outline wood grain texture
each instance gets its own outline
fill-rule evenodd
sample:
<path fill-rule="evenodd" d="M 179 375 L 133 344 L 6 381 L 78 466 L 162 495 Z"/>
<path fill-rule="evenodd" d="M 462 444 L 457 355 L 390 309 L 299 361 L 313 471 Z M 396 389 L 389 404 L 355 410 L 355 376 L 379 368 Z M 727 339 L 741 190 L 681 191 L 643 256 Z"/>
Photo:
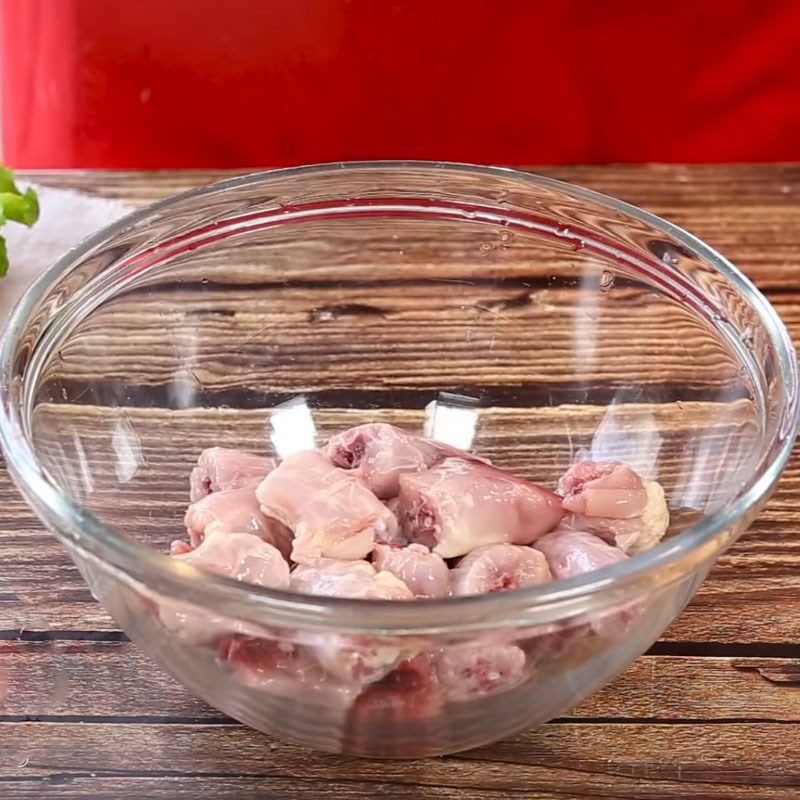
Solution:
<path fill-rule="evenodd" d="M 60 361 L 51 378 L 69 382 L 115 380 L 142 387 L 170 384 L 184 370 L 189 353 L 194 380 L 207 392 L 246 388 L 259 395 L 315 389 L 324 374 L 324 389 L 403 391 L 410 388 L 473 387 L 493 395 L 493 387 L 508 387 L 506 394 L 524 398 L 533 391 L 543 402 L 578 402 L 596 387 L 654 387 L 654 392 L 664 385 L 682 400 L 694 400 L 686 385 L 697 395 L 725 391 L 729 396 L 737 386 L 737 365 L 717 340 L 679 309 L 640 291 L 608 302 L 601 292 L 591 306 L 575 300 L 576 288 L 532 290 L 450 284 L 432 289 L 428 282 L 404 286 L 265 288 L 253 286 L 239 290 L 184 292 L 156 290 L 146 298 L 126 297 L 113 303 L 78 327 L 59 351 Z M 574 340 L 575 329 L 590 324 L 592 332 L 584 343 Z M 174 312 L 174 302 L 181 302 L 181 313 Z"/>
<path fill-rule="evenodd" d="M 151 663 L 132 642 L 48 641 L 0 641 L 0 655 L 7 676 L 8 696 L 0 708 L 0 722 L 28 717 L 34 720 L 138 722 L 145 718 L 167 722 L 208 721 L 235 723 L 202 701 L 191 696 L 183 686 L 154 668 Z M 668 721 L 751 720 L 791 722 L 800 720 L 800 658 L 716 657 L 647 655 L 639 659 L 622 676 L 574 708 L 566 717 L 581 720 L 603 719 L 629 721 L 639 719 Z"/>
<path fill-rule="evenodd" d="M 566 722 L 539 727 L 511 741 L 480 748 L 456 757 L 407 762 L 377 762 L 315 754 L 290 744 L 268 743 L 262 736 L 244 728 L 205 724 L 147 725 L 40 723 L 29 726 L 25 743 L 18 741 L 14 728 L 0 724 L 0 744 L 7 766 L 1 781 L 5 798 L 31 797 L 27 783 L 36 782 L 39 792 L 50 787 L 51 796 L 64 797 L 77 778 L 88 791 L 95 779 L 95 797 L 116 797 L 119 785 L 133 787 L 140 778 L 191 778 L 222 779 L 236 776 L 261 780 L 265 797 L 361 797 L 418 795 L 452 797 L 617 797 L 653 800 L 665 797 L 743 799 L 791 798 L 800 784 L 800 761 L 796 748 L 786 747 L 792 729 L 784 725 L 765 723 L 679 724 Z"/>
<path fill-rule="evenodd" d="M 749 275 L 761 288 L 782 290 L 796 282 L 798 269 L 797 254 L 800 244 L 800 227 L 797 222 L 800 211 L 800 165 L 636 165 L 530 167 L 531 171 L 582 185 L 641 206 L 686 228 L 722 253 Z M 195 171 L 179 172 L 63 172 L 26 173 L 29 178 L 47 185 L 76 189 L 100 196 L 120 198 L 132 203 L 142 204 L 188 189 L 240 173 Z"/>
<path fill-rule="evenodd" d="M 795 744 L 800 720 L 800 545 L 799 540 L 800 463 L 794 457 L 770 503 L 747 534 L 721 558 L 689 607 L 667 632 L 654 651 L 559 722 L 460 756 L 409 763 L 379 763 L 322 755 L 275 741 L 230 722 L 152 668 L 132 644 L 117 640 L 114 624 L 94 601 L 61 547 L 33 518 L 1 469 L 0 475 L 0 663 L 12 689 L 0 710 L 0 795 L 6 800 L 42 798 L 188 798 L 231 799 L 422 797 L 470 800 L 516 796 L 546 800 L 574 798 L 789 800 L 800 795 L 800 759 Z M 743 269 L 768 295 L 800 342 L 800 165 L 628 166 L 545 168 L 538 172 L 576 182 L 640 205 L 686 227 Z M 32 180 L 141 204 L 215 179 L 211 173 L 62 173 L 31 174 Z M 246 316 L 232 328 L 229 314 L 199 320 L 209 340 L 233 330 L 251 337 Z M 67 365 L 79 374 L 91 368 L 95 330 Z M 30 631 L 53 631 L 53 641 L 18 641 L 18 629 Z M 692 366 L 702 381 L 718 380 L 708 361 L 701 357 Z M 132 327 L 140 310 L 131 304 L 113 323 Z M 533 446 L 519 457 L 531 471 L 542 467 Z M 567 457 L 567 451 L 553 440 L 550 459 Z M 593 424 L 588 418 L 576 421 L 576 436 Z M 309 311 L 306 300 L 293 311 L 297 320 Z M 652 365 L 645 379 L 660 380 Z M 91 641 L 108 635 L 115 641 Z"/>

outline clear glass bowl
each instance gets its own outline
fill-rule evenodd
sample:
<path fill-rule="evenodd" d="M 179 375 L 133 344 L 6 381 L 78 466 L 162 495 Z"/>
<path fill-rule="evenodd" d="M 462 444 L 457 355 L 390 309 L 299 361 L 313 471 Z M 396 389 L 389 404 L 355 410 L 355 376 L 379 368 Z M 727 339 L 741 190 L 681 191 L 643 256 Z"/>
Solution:
<path fill-rule="evenodd" d="M 229 180 L 154 204 L 115 223 L 64 255 L 28 292 L 9 323 L 2 347 L 2 443 L 10 468 L 32 508 L 65 544 L 95 595 L 141 648 L 208 703 L 261 730 L 318 748 L 373 756 L 414 757 L 471 748 L 559 715 L 613 678 L 650 645 L 687 603 L 720 552 L 736 539 L 763 505 L 788 456 L 797 426 L 797 370 L 791 340 L 772 307 L 734 267 L 694 237 L 646 212 L 581 188 L 509 170 L 427 163 L 362 163 L 288 169 Z M 665 486 L 672 519 L 667 539 L 644 555 L 577 579 L 487 596 L 399 603 L 305 597 L 249 586 L 196 570 L 164 556 L 169 540 L 181 534 L 191 465 L 202 448 L 218 444 L 271 453 L 270 423 L 290 400 L 298 414 L 289 434 L 317 442 L 348 425 L 380 420 L 421 432 L 430 402 L 463 412 L 461 430 L 481 456 L 547 486 L 581 455 L 622 460 Z M 364 684 L 353 665 L 391 652 L 412 660 L 378 683 Z M 177 634 L 163 609 L 204 622 L 196 637 Z M 325 651 L 335 665 L 323 670 L 312 656 Z"/>

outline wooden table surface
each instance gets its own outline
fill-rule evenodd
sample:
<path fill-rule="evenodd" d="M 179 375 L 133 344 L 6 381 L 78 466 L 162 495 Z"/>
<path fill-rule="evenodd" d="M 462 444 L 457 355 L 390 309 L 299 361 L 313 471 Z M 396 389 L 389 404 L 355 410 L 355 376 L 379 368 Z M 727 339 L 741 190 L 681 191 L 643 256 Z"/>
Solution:
<path fill-rule="evenodd" d="M 63 550 L 28 511 L 0 466 L 0 663 L 10 690 L 0 709 L 0 796 L 5 800 L 40 798 L 302 798 L 446 797 L 467 800 L 493 798 L 797 798 L 800 794 L 800 540 L 797 536 L 800 465 L 793 459 L 772 501 L 751 529 L 720 561 L 687 610 L 652 649 L 615 682 L 559 720 L 515 738 L 455 756 L 414 762 L 373 762 L 320 754 L 269 739 L 222 716 L 152 667 L 92 599 Z M 800 339 L 800 166 L 645 166 L 547 168 L 542 171 L 624 199 L 681 224 L 721 251 L 756 281 Z M 142 203 L 218 177 L 208 172 L 134 173 L 65 172 L 35 175 L 41 183 Z"/>

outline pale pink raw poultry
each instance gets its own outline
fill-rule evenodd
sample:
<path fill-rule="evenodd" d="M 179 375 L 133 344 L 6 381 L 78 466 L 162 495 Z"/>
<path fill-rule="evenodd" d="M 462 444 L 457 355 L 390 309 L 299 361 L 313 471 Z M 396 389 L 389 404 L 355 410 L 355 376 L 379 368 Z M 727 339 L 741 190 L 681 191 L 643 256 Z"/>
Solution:
<path fill-rule="evenodd" d="M 191 544 L 179 539 L 171 541 L 170 546 L 170 550 L 169 554 L 173 556 L 183 555 L 191 552 L 194 548 Z"/>
<path fill-rule="evenodd" d="M 396 532 L 397 522 L 394 516 L 358 478 L 350 472 L 334 467 L 322 453 L 315 451 L 301 451 L 289 456 L 257 486 L 256 494 L 264 513 L 280 521 L 295 532 L 291 558 L 298 563 L 310 563 L 321 557 L 354 560 L 363 558 L 372 550 L 375 540 L 391 536 Z"/>
<path fill-rule="evenodd" d="M 349 470 L 364 481 L 365 485 L 379 498 L 388 499 L 398 495 L 400 475 L 407 472 L 416 472 L 426 469 L 442 456 L 442 450 L 432 442 L 412 436 L 392 425 L 381 423 L 373 423 L 354 427 L 330 438 L 326 450 L 327 456 L 335 466 Z"/>
<path fill-rule="evenodd" d="M 277 549 L 257 536 L 249 533 L 226 533 L 215 531 L 207 534 L 193 551 L 172 556 L 177 561 L 230 578 L 259 586 L 280 589 L 288 589 L 290 580 L 289 565 Z M 221 618 L 212 611 L 169 600 L 160 602 L 159 615 L 164 626 L 188 643 L 199 644 L 213 641 L 222 635 L 238 630 L 238 622 Z"/>
<path fill-rule="evenodd" d="M 373 563 L 376 569 L 389 572 L 397 577 L 419 598 L 443 597 L 449 594 L 450 574 L 446 562 L 422 544 L 411 544 L 405 547 L 399 547 L 383 544 L 377 544 L 373 552 Z"/>
<path fill-rule="evenodd" d="M 628 556 L 621 550 L 590 533 L 561 528 L 537 540 L 534 546 L 545 554 L 553 576 L 557 579 L 566 579 L 580 575 L 627 560 Z M 629 604 L 592 616 L 591 626 L 599 635 L 617 637 L 623 635 L 631 618 L 637 611 L 635 604 Z"/>
<path fill-rule="evenodd" d="M 454 595 L 481 594 L 537 585 L 551 580 L 552 576 L 545 557 L 542 553 L 530 547 L 504 543 L 476 548 L 462 558 L 451 572 L 451 590 Z"/>
<path fill-rule="evenodd" d="M 204 539 L 193 551 L 172 557 L 181 562 L 241 581 L 267 587 L 284 589 L 288 588 L 290 580 L 290 572 L 288 563 L 276 548 L 259 537 L 249 533 L 233 533 L 211 532 Z"/>
<path fill-rule="evenodd" d="M 483 696 L 509 690 L 520 684 L 526 678 L 526 655 L 517 645 L 482 645 L 474 644 L 467 647 L 452 647 L 443 651 L 437 659 L 437 671 L 439 680 L 448 700 L 457 702 L 473 700 Z"/>
<path fill-rule="evenodd" d="M 388 572 L 378 570 L 370 563 L 362 560 L 350 561 L 322 558 L 313 563 L 298 564 L 292 572 L 290 584 L 293 591 L 314 595 L 386 600 L 406 600 L 413 599 L 413 594 L 403 581 Z"/>
<path fill-rule="evenodd" d="M 457 457 L 489 464 L 486 460 L 441 442 L 414 436 L 399 428 L 385 423 L 372 423 L 354 427 L 330 438 L 325 452 L 333 464 L 341 468 L 353 471 L 376 496 L 387 501 L 399 493 L 399 479 L 402 474 L 421 471 L 448 457 Z"/>
<path fill-rule="evenodd" d="M 402 532 L 398 524 L 391 535 L 375 535 L 375 542 L 378 544 L 386 544 L 395 547 L 405 547 L 409 544 L 408 540 Z M 397 520 L 399 504 L 398 498 L 394 497 L 384 502 L 384 504 Z"/>
<path fill-rule="evenodd" d="M 245 488 L 255 488 L 262 479 L 275 467 L 277 462 L 273 459 L 256 455 L 245 451 L 219 447 L 205 449 L 198 458 L 197 465 L 192 471 L 190 478 L 190 501 L 194 502 L 214 492 Z"/>
<path fill-rule="evenodd" d="M 195 547 L 211 532 L 233 533 L 250 533 L 277 547 L 287 558 L 292 546 L 292 532 L 277 520 L 262 513 L 254 489 L 245 488 L 215 492 L 190 505 L 186 512 L 184 520 L 191 543 Z"/>
<path fill-rule="evenodd" d="M 646 503 L 646 495 L 642 480 L 635 472 L 625 465 L 617 462 L 601 462 L 581 461 L 570 468 L 559 480 L 557 490 L 563 497 L 563 506 L 567 511 L 594 517 L 607 517 L 617 519 L 625 519 L 641 515 Z"/>
<path fill-rule="evenodd" d="M 480 546 L 500 543 L 529 544 L 555 527 L 563 516 L 560 498 L 552 492 L 483 463 L 459 458 L 448 458 L 425 472 L 401 474 L 398 501 L 398 516 L 402 531 L 409 540 L 424 544 L 444 558 L 460 556 Z"/>
<path fill-rule="evenodd" d="M 609 544 L 597 536 L 586 532 L 561 528 L 535 541 L 534 547 L 545 555 L 552 574 L 557 579 L 566 579 L 602 568 L 627 559 L 626 554 L 618 548 Z"/>
<path fill-rule="evenodd" d="M 219 659 L 236 679 L 245 685 L 263 692 L 274 699 L 278 707 L 287 704 L 286 708 L 276 709 L 276 713 L 292 714 L 308 706 L 318 725 L 327 727 L 332 731 L 344 725 L 345 716 L 361 690 L 362 684 L 339 681 L 327 673 L 315 658 L 303 648 L 288 643 L 246 636 L 234 636 L 227 640 L 220 649 Z M 293 707 L 293 698 L 301 698 L 301 702 Z"/>
<path fill-rule="evenodd" d="M 644 481 L 626 465 L 616 462 L 601 462 L 581 461 L 569 469 L 558 482 L 558 491 L 564 495 L 563 507 L 572 514 L 565 519 L 565 524 L 574 529 L 592 532 L 613 543 L 625 552 L 642 552 L 657 543 L 664 535 L 669 523 L 669 514 L 662 486 L 654 481 Z"/>
<path fill-rule="evenodd" d="M 291 590 L 307 594 L 373 600 L 412 600 L 413 595 L 409 588 L 398 578 L 386 571 L 378 571 L 367 561 L 353 561 L 345 562 L 332 559 L 320 559 L 317 563 L 297 566 L 292 573 L 290 583 Z M 396 647 L 389 647 L 336 634 L 312 633 L 301 638 L 303 642 L 309 644 L 311 650 L 322 666 L 339 680 L 367 682 L 378 680 L 388 673 L 406 654 Z"/>
<path fill-rule="evenodd" d="M 348 716 L 347 751 L 357 755 L 373 744 L 376 736 L 384 738 L 388 726 L 396 725 L 405 730 L 412 729 L 416 748 L 424 748 L 426 744 L 434 746 L 441 740 L 441 727 L 442 695 L 436 673 L 434 653 L 426 652 L 399 662 L 394 669 L 379 681 L 367 685 L 359 695 Z M 387 739 L 382 755 L 387 757 L 407 755 L 407 743 L 401 736 L 396 741 Z"/>

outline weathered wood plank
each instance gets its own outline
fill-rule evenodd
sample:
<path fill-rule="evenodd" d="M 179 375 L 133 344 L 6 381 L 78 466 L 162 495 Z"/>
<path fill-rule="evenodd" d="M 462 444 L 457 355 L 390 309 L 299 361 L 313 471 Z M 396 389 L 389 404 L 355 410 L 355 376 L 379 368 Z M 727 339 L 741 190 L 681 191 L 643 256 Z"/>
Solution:
<path fill-rule="evenodd" d="M 619 303 L 612 293 L 555 289 L 432 284 L 424 281 L 406 286 L 268 288 L 182 290 L 178 295 L 156 288 L 152 297 L 124 296 L 77 327 L 59 349 L 59 360 L 48 368 L 48 380 L 75 385 L 116 381 L 139 387 L 170 385 L 182 375 L 204 392 L 244 390 L 263 393 L 343 389 L 359 392 L 466 387 L 491 399 L 496 387 L 507 387 L 523 399 L 532 391 L 535 405 L 546 405 L 548 401 L 577 402 L 586 397 L 610 398 L 634 387 L 642 398 L 656 402 L 662 394 L 688 400 L 724 391 L 729 397 L 741 383 L 737 362 L 714 336 L 678 307 L 644 292 L 627 292 Z M 154 392 L 149 404 L 165 404 Z"/>
<path fill-rule="evenodd" d="M 72 718 L 90 721 L 105 718 L 120 722 L 148 717 L 175 722 L 190 720 L 225 720 L 224 716 L 190 694 L 171 677 L 154 668 L 148 658 L 131 642 L 43 641 L 0 641 L 0 664 L 6 675 L 8 695 L 0 707 L 0 721 L 24 717 L 55 719 Z M 666 720 L 727 720 L 800 721 L 800 659 L 657 656 L 643 656 L 618 679 L 573 709 L 568 716 L 575 719 Z"/>
<path fill-rule="evenodd" d="M 582 724 L 573 722 L 540 727 L 509 741 L 497 743 L 455 757 L 407 762 L 380 762 L 320 755 L 292 745 L 276 743 L 246 728 L 214 725 L 137 725 L 46 723 L 0 725 L 0 745 L 7 766 L 1 779 L 5 798 L 31 797 L 18 792 L 22 781 L 60 781 L 62 793 L 78 777 L 82 786 L 90 786 L 94 774 L 96 790 L 108 790 L 128 780 L 152 777 L 223 779 L 238 776 L 264 780 L 264 789 L 269 797 L 326 796 L 349 797 L 404 796 L 411 787 L 427 796 L 462 797 L 492 796 L 555 797 L 606 797 L 655 800 L 670 796 L 685 798 L 713 797 L 725 800 L 781 799 L 795 796 L 800 782 L 800 757 L 796 748 L 788 746 L 798 726 L 772 723 L 680 724 Z M 43 782 L 36 785 L 40 791 L 49 785 Z"/>
<path fill-rule="evenodd" d="M 147 798 L 166 800 L 194 800 L 201 796 L 207 800 L 315 800 L 319 798 L 342 800 L 354 800 L 378 798 L 419 798 L 420 788 L 410 784 L 401 785 L 372 780 L 336 782 L 308 780 L 300 776 L 285 778 L 273 776 L 232 775 L 221 777 L 215 775 L 181 776 L 162 774 L 156 777 L 131 771 L 109 778 L 106 773 L 71 772 L 58 774 L 50 778 L 0 782 L 4 800 L 38 800 L 42 798 L 58 798 L 62 800 L 79 800 L 84 797 L 93 800 L 141 800 Z M 425 798 L 446 800 L 480 800 L 508 797 L 502 790 L 472 789 L 460 787 L 425 785 Z M 563 800 L 563 794 L 537 791 L 524 792 L 519 796 L 536 800 Z M 776 794 L 768 797 L 782 800 L 790 795 Z"/>
<path fill-rule="evenodd" d="M 800 231 L 796 223 L 800 209 L 800 166 L 791 164 L 755 165 L 652 165 L 629 165 L 530 167 L 531 171 L 577 183 L 641 206 L 684 226 L 728 257 L 764 289 L 781 289 L 798 279 L 797 253 L 800 242 Z M 97 195 L 118 198 L 140 204 L 238 173 L 202 171 L 160 172 L 71 172 L 29 172 L 30 177 L 47 185 L 71 188 Z"/>

